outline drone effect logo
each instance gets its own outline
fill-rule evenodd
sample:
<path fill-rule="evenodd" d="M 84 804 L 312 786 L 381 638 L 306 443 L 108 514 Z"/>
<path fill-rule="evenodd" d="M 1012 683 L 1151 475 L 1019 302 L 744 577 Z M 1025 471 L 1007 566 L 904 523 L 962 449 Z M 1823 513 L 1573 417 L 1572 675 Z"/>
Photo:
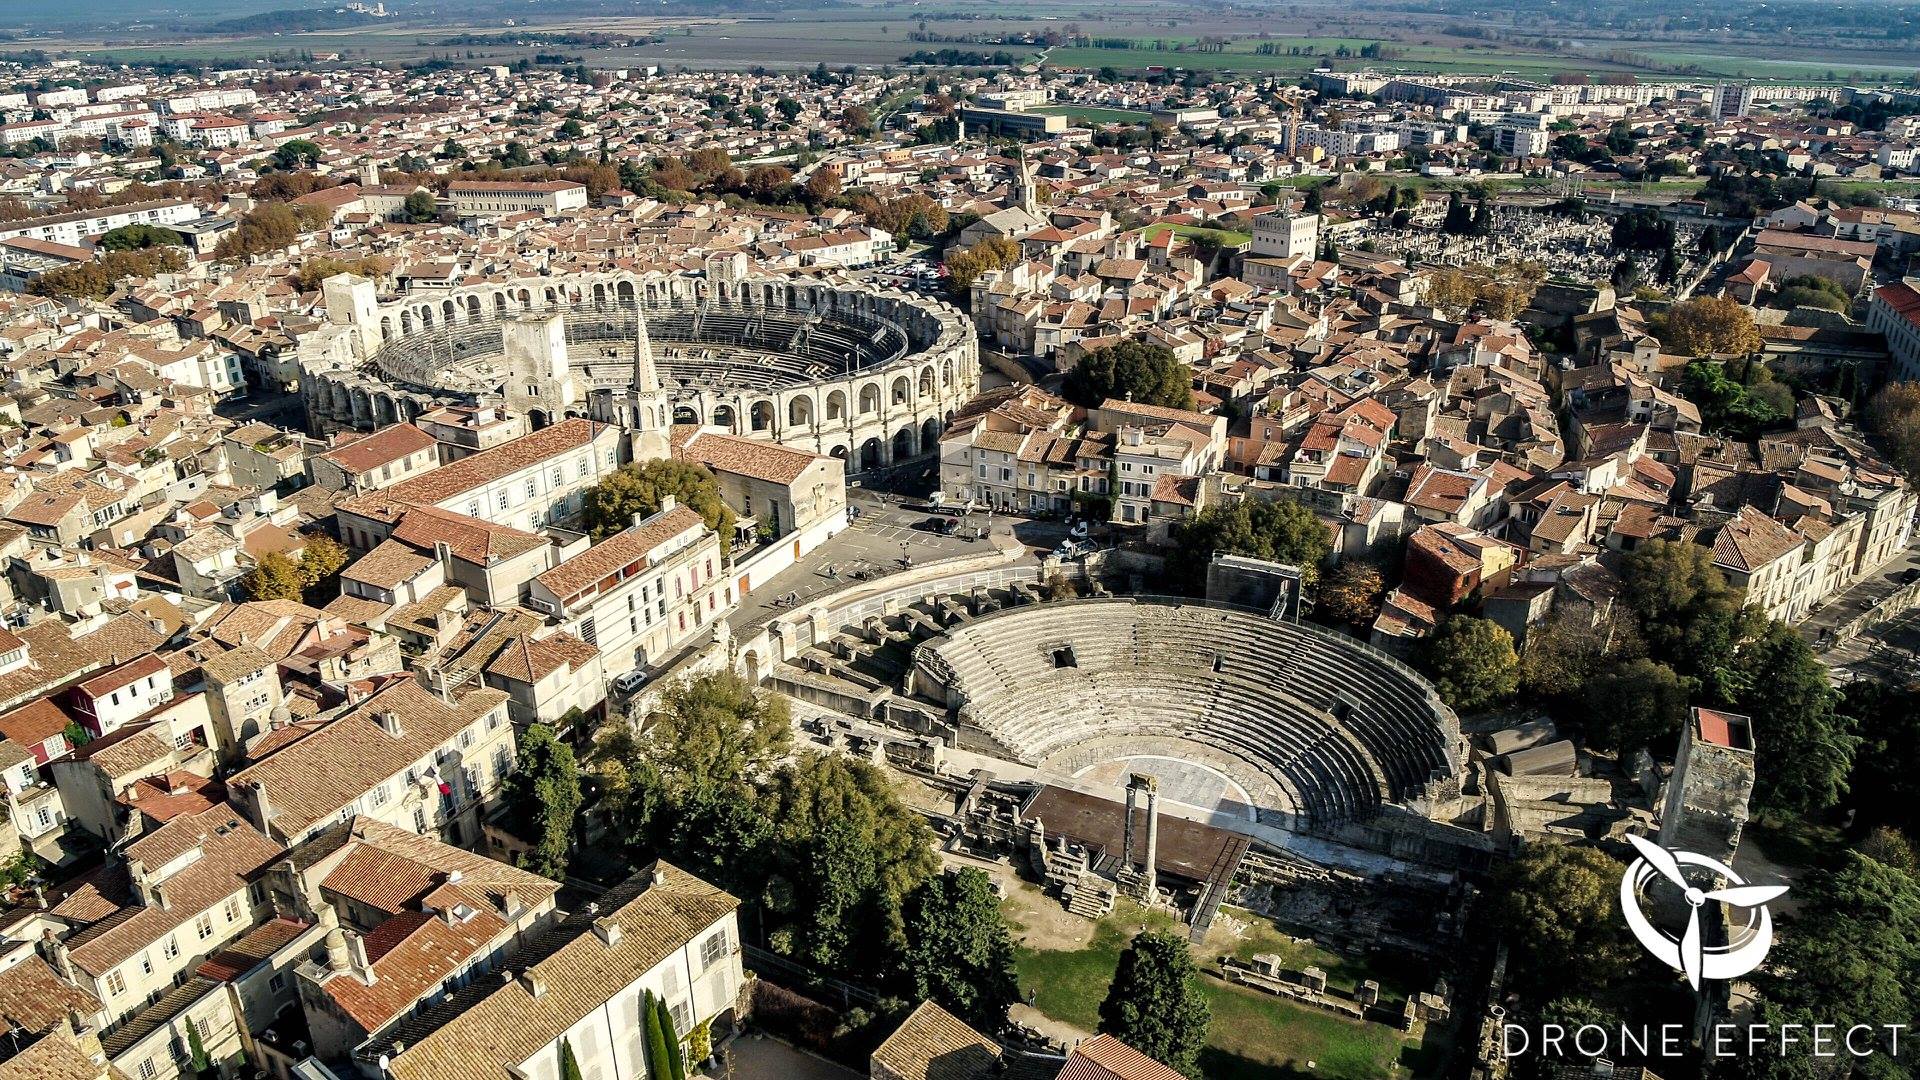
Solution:
<path fill-rule="evenodd" d="M 1627 867 L 1620 884 L 1621 909 L 1632 933 L 1653 956 L 1685 975 L 1696 992 L 1702 979 L 1726 981 L 1750 973 L 1762 963 L 1772 944 L 1772 916 L 1765 904 L 1789 891 L 1786 886 L 1752 886 L 1727 866 L 1711 858 L 1687 851 L 1670 851 L 1640 837 L 1627 834 L 1640 856 Z M 1643 911 L 1641 897 L 1644 886 L 1658 875 L 1682 890 L 1689 910 L 1685 932 L 1677 939 L 1655 926 Z M 1727 944 L 1703 948 L 1701 932 L 1701 909 L 1708 899 L 1746 910 L 1745 924 L 1733 928 Z M 1686 881 L 1681 866 L 1701 867 L 1732 883 L 1729 887 L 1705 891 Z"/>

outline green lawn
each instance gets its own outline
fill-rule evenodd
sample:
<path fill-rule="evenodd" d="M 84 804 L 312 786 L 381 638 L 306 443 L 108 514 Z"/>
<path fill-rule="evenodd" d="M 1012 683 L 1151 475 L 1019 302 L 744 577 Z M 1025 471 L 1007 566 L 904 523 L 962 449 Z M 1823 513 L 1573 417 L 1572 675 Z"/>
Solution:
<path fill-rule="evenodd" d="M 1244 987 L 1233 986 L 1210 975 L 1203 977 L 1214 1017 L 1201 1067 L 1205 1080 L 1276 1080 L 1305 1076 L 1338 1080 L 1375 1080 L 1412 1075 L 1406 1062 L 1419 1051 L 1397 1029 L 1381 1024 L 1357 1022 Z M 1051 1018 L 1088 1030 L 1098 1029 L 1098 1011 L 1127 942 L 1142 924 L 1161 929 L 1175 928 L 1170 916 L 1123 901 L 1114 914 L 1097 924 L 1092 940 L 1083 948 L 1063 951 L 1018 948 L 1017 963 L 1021 986 L 1032 993 L 1034 1006 Z M 1369 976 L 1354 965 L 1321 949 L 1295 946 L 1293 955 L 1328 969 L 1330 980 L 1349 985 Z M 1233 949 L 1235 953 L 1272 952 L 1287 944 L 1275 931 L 1251 934 Z M 1388 991 L 1404 994 L 1409 983 L 1395 976 Z"/>
<path fill-rule="evenodd" d="M 1252 240 L 1250 233 L 1233 230 L 1217 229 L 1187 224 L 1172 224 L 1164 222 L 1148 226 L 1146 230 L 1146 237 L 1150 240 L 1157 238 L 1162 232 L 1171 229 L 1183 236 L 1192 237 L 1209 237 L 1225 247 L 1248 243 Z"/>

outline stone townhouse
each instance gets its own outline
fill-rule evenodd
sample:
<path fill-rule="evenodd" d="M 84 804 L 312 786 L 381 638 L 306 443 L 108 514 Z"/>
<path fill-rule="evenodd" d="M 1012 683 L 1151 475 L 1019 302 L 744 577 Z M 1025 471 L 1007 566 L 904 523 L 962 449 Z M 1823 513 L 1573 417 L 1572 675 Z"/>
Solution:
<path fill-rule="evenodd" d="M 260 920 L 260 898 L 252 876 L 280 853 L 281 847 L 250 826 L 232 806 L 216 805 L 196 814 L 184 815 L 126 845 L 102 868 L 84 878 L 47 911 L 48 917 L 63 929 L 46 931 L 45 948 L 58 972 L 103 1002 L 107 1036 L 179 986 L 199 961 L 250 930 Z"/>
<path fill-rule="evenodd" d="M 457 1076 L 560 1080 L 562 1047 L 572 1054 L 583 1075 L 610 1080 L 639 1080 L 647 1075 L 640 1010 L 646 991 L 666 1000 L 676 1036 L 683 1039 L 696 1025 L 711 1025 L 717 1033 L 731 1026 L 744 978 L 736 898 L 675 866 L 658 861 L 598 900 L 598 909 L 574 913 L 532 946 L 512 981 L 478 980 L 440 1006 L 423 1012 L 357 1050 L 352 1062 L 368 1080 L 437 1080 Z"/>
<path fill-rule="evenodd" d="M 621 428 L 579 418 L 570 418 L 378 490 L 343 501 L 336 510 L 343 540 L 351 547 L 366 552 L 391 535 L 402 514 L 415 507 L 430 507 L 535 534 L 548 524 L 565 525 L 578 521 L 586 491 L 623 464 L 625 439 Z"/>
<path fill-rule="evenodd" d="M 437 835 L 457 846 L 472 846 L 481 840 L 484 815 L 514 763 L 515 739 L 502 690 L 472 688 L 459 696 L 437 693 L 409 677 L 393 676 L 374 693 L 333 717 L 287 728 L 254 747 L 255 762 L 228 778 L 230 797 L 256 827 L 283 843 L 297 843 L 340 820 L 361 814 L 425 835 Z"/>
<path fill-rule="evenodd" d="M 732 607 L 719 540 L 694 510 L 677 506 L 670 496 L 658 512 L 607 538 L 532 580 L 527 604 L 555 618 L 573 636 L 600 649 L 605 673 L 613 678 L 635 669 L 642 670 L 670 656 Z"/>
<path fill-rule="evenodd" d="M 347 1062 L 355 1049 L 454 992 L 494 975 L 511 951 L 553 921 L 558 882 L 372 819 L 356 816 L 297 846 L 265 878 L 269 899 L 281 917 L 320 928 L 324 938 L 318 955 L 303 959 L 294 970 L 295 993 L 309 1033 L 312 1054 L 326 1062 Z"/>

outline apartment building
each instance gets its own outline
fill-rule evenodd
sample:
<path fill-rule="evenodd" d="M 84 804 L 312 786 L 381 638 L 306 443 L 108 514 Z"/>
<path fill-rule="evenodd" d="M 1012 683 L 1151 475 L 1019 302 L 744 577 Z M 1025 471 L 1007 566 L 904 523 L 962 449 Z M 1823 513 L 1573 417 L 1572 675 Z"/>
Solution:
<path fill-rule="evenodd" d="M 564 629 L 602 652 L 604 673 L 611 678 L 647 666 L 669 656 L 733 607 L 719 540 L 696 511 L 677 506 L 670 496 L 658 512 L 603 540 L 532 580 L 527 604 L 559 620 Z"/>
<path fill-rule="evenodd" d="M 46 946 L 58 971 L 102 1001 L 109 1035 L 136 1011 L 152 1005 L 180 984 L 204 958 L 250 930 L 260 919 L 260 895 L 249 879 L 282 849 L 251 826 L 232 806 L 222 804 L 179 817 L 124 846 L 102 871 L 49 909 L 47 915 L 64 929 L 52 932 Z"/>
<path fill-rule="evenodd" d="M 380 689 L 335 717 L 290 732 L 294 739 L 255 750 L 258 761 L 228 778 L 229 796 L 259 830 L 282 843 L 297 843 L 342 820 L 361 814 L 463 847 L 479 843 L 486 808 L 513 767 L 515 744 L 504 692 L 489 688 L 471 689 L 458 696 L 434 692 L 410 677 L 392 676 Z"/>
<path fill-rule="evenodd" d="M 635 1021 L 648 991 L 664 1000 L 679 1038 L 700 1024 L 730 1027 L 743 978 L 736 898 L 679 868 L 658 861 L 598 900 L 598 911 L 579 911 L 534 943 L 512 981 L 480 980 L 355 1051 L 354 1063 L 368 1080 L 444 1080 L 448 1077 L 509 1075 L 532 1080 L 560 1080 L 562 1053 L 571 1053 L 582 1075 L 610 1080 L 639 1080 L 647 1074 L 643 1026 Z"/>
<path fill-rule="evenodd" d="M 183 199 L 159 199 L 94 210 L 77 211 L 0 223 L 0 240 L 25 237 L 71 246 L 80 246 L 83 240 L 131 224 L 165 226 L 194 220 L 201 214 L 191 201 Z"/>
<path fill-rule="evenodd" d="M 1897 381 L 1920 381 L 1920 279 L 1909 278 L 1874 289 L 1866 323 L 1869 329 L 1884 335 L 1891 360 L 1890 376 Z"/>
<path fill-rule="evenodd" d="M 622 428 L 571 417 L 549 427 L 507 441 L 372 492 L 343 501 L 337 510 L 342 537 L 350 547 L 366 552 L 388 537 L 404 512 L 413 507 L 433 507 L 481 521 L 535 533 L 548 524 L 569 524 L 579 517 L 585 492 L 621 465 L 624 445 Z"/>
<path fill-rule="evenodd" d="M 544 216 L 586 208 L 588 199 L 585 185 L 572 181 L 519 182 L 497 181 L 455 181 L 448 186 L 448 197 L 456 214 L 462 217 L 490 217 L 532 212 Z"/>

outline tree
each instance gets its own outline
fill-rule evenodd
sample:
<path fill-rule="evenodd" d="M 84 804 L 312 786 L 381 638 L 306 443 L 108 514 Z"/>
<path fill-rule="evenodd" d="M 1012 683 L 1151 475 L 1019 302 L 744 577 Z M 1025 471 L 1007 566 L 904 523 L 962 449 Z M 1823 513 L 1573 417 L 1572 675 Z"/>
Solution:
<path fill-rule="evenodd" d="M 1591 679 L 1613 661 L 1635 658 L 1641 650 L 1637 631 L 1625 617 L 1605 620 L 1596 625 L 1584 612 L 1570 611 L 1553 614 L 1545 623 L 1528 631 L 1520 668 L 1520 684 L 1525 693 L 1542 698 L 1573 701 Z"/>
<path fill-rule="evenodd" d="M 568 118 L 560 126 L 558 132 L 560 136 L 569 139 L 577 139 L 583 136 L 584 128 L 578 119 Z"/>
<path fill-rule="evenodd" d="M 785 167 L 774 165 L 754 165 L 746 171 L 743 178 L 743 188 L 749 197 L 762 201 L 772 200 L 792 182 L 793 173 Z"/>
<path fill-rule="evenodd" d="M 569 859 L 575 817 L 582 800 L 581 784 L 573 749 L 556 738 L 551 726 L 535 723 L 519 738 L 514 772 L 506 779 L 504 802 L 516 825 L 534 842 L 532 848 L 520 860 L 524 868 L 550 878 L 563 881 Z"/>
<path fill-rule="evenodd" d="M 1494 909 L 1493 924 L 1505 929 L 1516 983 L 1544 1000 L 1573 994 L 1588 995 L 1610 983 L 1637 955 L 1637 948 L 1629 938 L 1619 908 L 1619 883 L 1625 867 L 1597 848 L 1545 843 L 1529 845 L 1500 871 L 1495 887 L 1489 891 Z"/>
<path fill-rule="evenodd" d="M 559 1049 L 559 1072 L 560 1080 L 583 1080 L 582 1072 L 568 1037 L 562 1036 Z"/>
<path fill-rule="evenodd" d="M 792 123 L 798 118 L 802 111 L 802 107 L 796 100 L 786 97 L 782 97 L 776 101 L 774 108 L 787 123 Z"/>
<path fill-rule="evenodd" d="M 349 559 L 347 550 L 331 537 L 321 532 L 311 532 L 304 535 L 306 546 L 297 565 L 299 578 L 304 589 L 311 591 L 336 578 Z"/>
<path fill-rule="evenodd" d="M 1920 745 L 1920 692 L 1871 680 L 1856 680 L 1844 686 L 1837 708 L 1860 738 L 1848 784 L 1848 803 L 1863 823 L 1887 825 L 1900 829 L 1910 837 L 1920 838 L 1920 770 L 1913 769 L 1908 756 L 1913 746 Z"/>
<path fill-rule="evenodd" d="M 258 205 L 243 216 L 232 232 L 220 241 L 215 250 L 215 257 L 219 259 L 249 259 L 257 255 L 290 247 L 298 242 L 301 234 L 326 224 L 331 218 L 325 208 L 276 202 Z"/>
<path fill-rule="evenodd" d="M 1899 468 L 1911 481 L 1920 482 L 1920 382 L 1890 382 L 1871 399 L 1865 411 L 1865 420 L 1870 429 L 1884 441 L 1892 464 Z"/>
<path fill-rule="evenodd" d="M 1419 654 L 1422 668 L 1428 673 L 1443 701 L 1458 711 L 1473 712 L 1495 707 L 1510 698 L 1518 688 L 1519 661 L 1509 632 L 1490 620 L 1463 615 L 1449 616 L 1423 644 Z"/>
<path fill-rule="evenodd" d="M 436 200 L 431 192 L 425 189 L 419 189 L 408 194 L 403 203 L 402 213 L 407 222 L 417 224 L 433 222 L 438 219 L 438 209 Z"/>
<path fill-rule="evenodd" d="M 248 598 L 255 601 L 274 600 L 301 600 L 303 593 L 303 583 L 298 564 L 281 552 L 269 552 L 241 577 L 241 585 Z"/>
<path fill-rule="evenodd" d="M 96 246 L 100 249 L 108 251 L 138 250 L 161 246 L 183 246 L 186 242 L 181 235 L 173 230 L 141 223 L 135 223 L 112 230 L 102 235 Z"/>
<path fill-rule="evenodd" d="M 1322 578 L 1317 601 L 1318 610 L 1336 623 L 1354 626 L 1370 624 L 1377 615 L 1386 588 L 1380 569 L 1370 562 L 1347 558 Z"/>
<path fill-rule="evenodd" d="M 1637 616 L 1648 655 L 1660 657 L 1681 674 L 1698 678 L 1707 697 L 1722 701 L 1730 700 L 1740 679 L 1734 665 L 1739 644 L 1763 630 L 1763 619 L 1756 609 L 1747 608 L 1743 591 L 1731 586 L 1713 562 L 1711 550 L 1699 544 L 1653 540 L 1627 556 L 1622 565 L 1623 596 Z"/>
<path fill-rule="evenodd" d="M 1320 564 L 1331 548 L 1326 529 L 1310 510 L 1294 500 L 1245 498 L 1228 504 L 1211 506 L 1174 524 L 1170 534 L 1174 546 L 1186 554 L 1179 563 L 1190 584 L 1203 580 L 1207 565 L 1215 554 L 1239 554 L 1296 565 L 1308 582 L 1317 579 Z"/>
<path fill-rule="evenodd" d="M 1837 698 L 1830 685 L 1825 668 L 1806 641 L 1785 622 L 1772 620 L 1762 633 L 1744 643 L 1735 658 L 1742 688 L 1731 704 L 1753 719 L 1756 745 L 1754 805 L 1762 811 L 1799 816 L 1836 805 L 1844 791 L 1859 739 L 1836 710 Z"/>
<path fill-rule="evenodd" d="M 1736 381 L 1728 376 L 1728 365 L 1718 361 L 1697 359 L 1689 362 L 1683 372 L 1681 389 L 1684 395 L 1699 407 L 1703 424 L 1710 430 L 1732 434 L 1743 439 L 1753 439 L 1764 429 L 1790 418 L 1792 401 L 1791 391 L 1774 381 L 1764 364 L 1745 365 L 1748 376 L 1756 380 L 1751 384 Z M 1785 391 L 1784 405 L 1778 394 Z"/>
<path fill-rule="evenodd" d="M 1735 300 L 1717 296 L 1699 296 L 1672 305 L 1655 332 L 1667 350 L 1695 357 L 1732 354 L 1741 355 L 1760 351 L 1762 343 L 1749 310 Z"/>
<path fill-rule="evenodd" d="M 293 139 L 281 144 L 272 155 L 276 166 L 283 170 L 292 171 L 303 166 L 317 163 L 322 155 L 322 149 L 310 139 Z"/>
<path fill-rule="evenodd" d="M 667 1049 L 667 1037 L 656 1005 L 658 1000 L 650 989 L 643 992 L 642 1010 L 643 1034 L 648 1064 L 647 1073 L 652 1080 L 673 1080 Z"/>
<path fill-rule="evenodd" d="M 1845 852 L 1833 870 L 1816 869 L 1797 876 L 1793 890 L 1799 906 L 1777 937 L 1766 968 L 1753 979 L 1762 999 L 1753 1022 L 1775 1024 L 1813 1017 L 1842 1031 L 1859 1026 L 1871 1029 L 1861 1040 L 1871 1040 L 1882 1059 L 1891 1056 L 1890 1025 L 1910 1025 L 1920 1009 L 1920 888 L 1912 875 L 1857 852 Z M 1783 1078 L 1845 1073 L 1809 1070 L 1809 1055 L 1804 1051 L 1763 1062 L 1752 1075 Z M 1875 1070 L 1854 1075 L 1901 1077 L 1905 1072 Z"/>
<path fill-rule="evenodd" d="M 762 811 L 760 785 L 769 780 L 775 765 L 791 748 L 791 718 L 784 699 L 763 693 L 732 672 L 716 672 L 674 682 L 662 689 L 656 710 L 640 724 L 609 724 L 595 753 L 593 769 L 605 810 L 617 831 L 639 850 L 664 853 L 689 870 L 745 893 L 757 892 L 762 879 L 760 861 L 771 828 Z"/>
<path fill-rule="evenodd" d="M 205 1077 L 213 1068 L 213 1062 L 205 1047 L 199 1029 L 199 1024 L 189 1017 L 186 1022 L 189 1059 L 189 1068 L 196 1077 Z"/>
<path fill-rule="evenodd" d="M 1021 257 L 1020 248 L 1010 240 L 998 236 L 985 238 L 972 246 L 946 256 L 944 263 L 948 277 L 948 288 L 951 294 L 964 301 L 969 300 L 972 283 L 983 273 L 1004 269 L 1015 264 Z"/>
<path fill-rule="evenodd" d="M 1137 404 L 1189 410 L 1193 408 L 1192 369 L 1178 360 L 1173 351 L 1164 345 L 1138 340 L 1129 340 L 1097 349 L 1084 355 L 1076 366 L 1068 372 L 1062 386 L 1063 395 L 1076 403 L 1092 408 L 1109 399 L 1130 401 Z"/>
<path fill-rule="evenodd" d="M 1460 269 L 1449 268 L 1433 271 L 1428 277 L 1427 286 L 1423 296 L 1424 302 L 1453 318 L 1458 318 L 1472 306 L 1479 294 L 1478 284 L 1470 276 Z"/>
<path fill-rule="evenodd" d="M 1696 684 L 1664 664 L 1644 657 L 1623 663 L 1587 682 L 1583 694 L 1587 714 L 1585 724 L 1589 743 L 1598 748 L 1617 751 L 1624 757 L 1641 748 L 1650 748 L 1657 754 L 1664 754 L 1677 735 L 1685 719 Z"/>
<path fill-rule="evenodd" d="M 675 1031 L 670 1009 L 664 997 L 654 997 L 653 1002 L 658 1024 L 665 1046 L 665 1060 L 668 1071 L 657 1075 L 656 1080 L 687 1080 L 679 1033 Z"/>
<path fill-rule="evenodd" d="M 809 206 L 823 206 L 839 194 L 841 189 L 841 177 L 837 167 L 823 165 L 810 174 L 801 189 Z"/>
<path fill-rule="evenodd" d="M 720 536 L 723 550 L 731 543 L 735 516 L 721 497 L 717 480 L 704 466 L 670 457 L 622 466 L 586 492 L 583 509 L 585 520 L 595 541 L 603 540 L 634 525 L 635 518 L 657 513 L 668 497 L 700 514 L 707 526 Z"/>
<path fill-rule="evenodd" d="M 326 256 L 318 256 L 303 262 L 293 278 L 297 290 L 304 292 L 312 292 L 318 290 L 326 279 L 342 273 L 377 279 L 386 273 L 387 265 L 377 258 L 371 257 L 345 261 Z"/>
<path fill-rule="evenodd" d="M 909 897 L 905 914 L 905 946 L 899 967 L 914 1000 L 933 1000 L 976 1027 L 992 1033 L 1004 1025 L 1008 1008 L 1019 1000 L 1013 943 L 990 879 L 978 869 L 963 868 L 955 872 L 933 876 Z"/>
<path fill-rule="evenodd" d="M 1100 1007 L 1099 1033 L 1109 1034 L 1176 1071 L 1190 1077 L 1198 1076 L 1197 1060 L 1211 1022 L 1211 1010 L 1188 944 L 1178 935 L 1161 931 L 1146 931 L 1136 935 L 1121 957 L 1106 997 Z"/>
<path fill-rule="evenodd" d="M 780 769 L 772 785 L 768 815 L 775 824 L 770 853 L 773 869 L 768 887 L 774 911 L 788 920 L 787 932 L 771 935 L 774 947 L 826 971 L 874 970 L 903 947 L 905 898 L 940 869 L 927 823 L 901 803 L 886 774 L 868 762 L 838 754 L 809 753 Z"/>
<path fill-rule="evenodd" d="M 149 278 L 159 274 L 177 272 L 185 267 L 186 259 L 180 248 L 171 246 L 108 252 L 90 261 L 59 267 L 38 276 L 28 285 L 31 294 L 59 298 L 105 299 L 128 277 Z"/>

